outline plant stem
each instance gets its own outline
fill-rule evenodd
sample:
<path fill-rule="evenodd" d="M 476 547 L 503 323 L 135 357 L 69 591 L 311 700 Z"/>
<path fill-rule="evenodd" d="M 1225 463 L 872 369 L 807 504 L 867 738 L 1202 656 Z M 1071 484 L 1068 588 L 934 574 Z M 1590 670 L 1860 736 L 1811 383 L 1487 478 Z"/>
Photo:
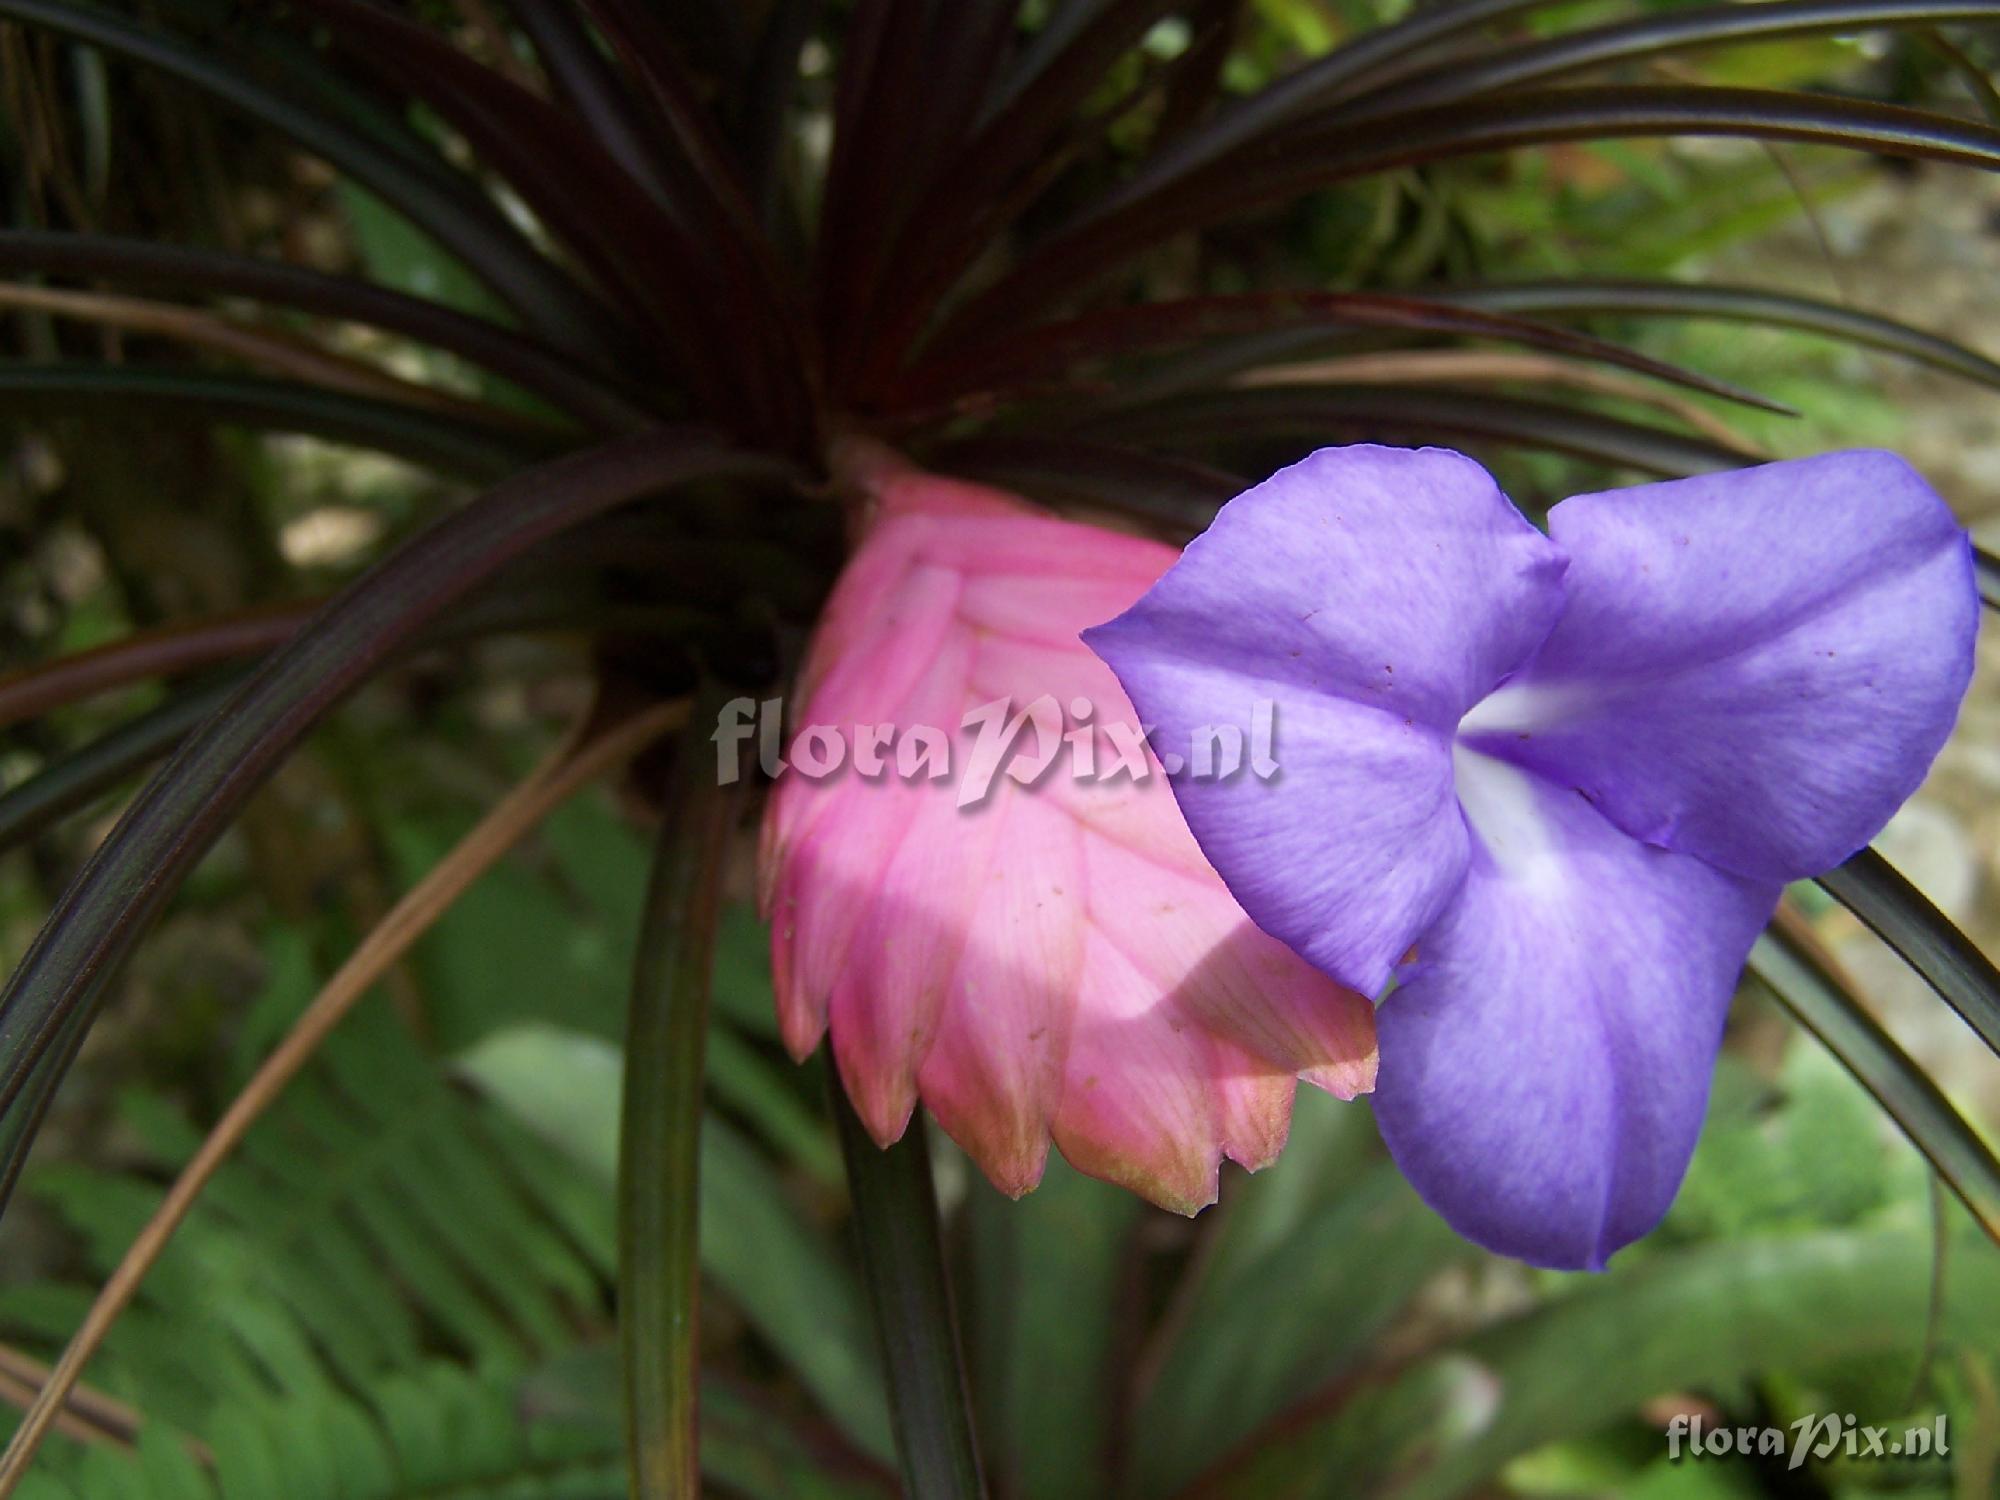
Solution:
<path fill-rule="evenodd" d="M 918 1500 L 977 1500 L 985 1494 L 951 1294 L 943 1259 L 924 1120 L 918 1112 L 898 1142 L 880 1150 L 865 1130 L 831 1069 L 832 1109 L 839 1127 L 861 1255 L 887 1378 L 894 1431 L 907 1494 Z"/>
<path fill-rule="evenodd" d="M 619 1322 L 625 1394 L 630 1493 L 634 1500 L 691 1500 L 700 1493 L 697 1423 L 699 1274 L 697 1197 L 704 1065 L 714 940 L 721 899 L 722 870 L 734 804 L 732 788 L 719 785 L 707 746 L 720 694 L 704 692 L 679 743 L 672 788 L 657 841 L 640 935 L 627 1025 L 619 1165 Z"/>

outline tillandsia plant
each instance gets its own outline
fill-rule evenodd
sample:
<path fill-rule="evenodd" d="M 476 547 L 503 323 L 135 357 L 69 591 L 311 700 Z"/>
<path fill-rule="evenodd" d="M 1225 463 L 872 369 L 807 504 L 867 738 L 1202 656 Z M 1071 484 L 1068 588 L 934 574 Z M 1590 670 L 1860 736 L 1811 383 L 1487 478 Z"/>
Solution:
<path fill-rule="evenodd" d="M 1864 34 L 1920 49 L 1993 99 L 1976 57 L 1995 0 L 1772 0 L 1710 6 L 1475 0 L 1419 7 L 1252 83 L 1238 0 L 445 1 L 4 1 L 24 162 L 60 161 L 64 120 L 163 87 L 344 182 L 352 205 L 416 235 L 449 294 L 158 235 L 153 193 L 51 194 L 58 223 L 0 231 L 1 302 L 36 318 L 33 354 L 0 367 L 9 401 L 67 422 L 109 409 L 309 434 L 483 486 L 323 599 L 169 625 L 0 677 L 0 722 L 25 723 L 115 685 L 167 682 L 159 704 L 0 793 L 0 841 L 24 844 L 161 761 L 65 885 L 0 995 L 0 1197 L 6 1194 L 130 955 L 254 794 L 343 700 L 417 651 L 502 633 L 584 632 L 595 697 L 576 734 L 386 915 L 272 1053 L 117 1268 L 0 1461 L 0 1492 L 19 1484 L 88 1362 L 206 1181 L 334 1026 L 474 879 L 580 784 L 678 732 L 632 779 L 659 825 L 626 1021 L 615 1251 L 630 1492 L 697 1490 L 697 1209 L 777 1234 L 726 1187 L 764 1181 L 701 1111 L 711 978 L 753 741 L 771 733 L 759 868 L 782 1044 L 803 1059 L 830 1035 L 833 1095 L 879 1350 L 843 1364 L 796 1342 L 800 1320 L 839 1322 L 839 1276 L 815 1271 L 760 1302 L 745 1257 L 730 1282 L 860 1454 L 738 1421 L 724 1483 L 756 1493 L 880 1493 L 884 1424 L 856 1383 L 878 1359 L 906 1492 L 966 1496 L 983 1488 L 919 1104 L 1006 1195 L 1085 1192 L 1050 1157 L 1188 1213 L 1285 1148 L 1301 1079 L 1343 1099 L 1376 1091 L 1385 1139 L 1418 1191 L 1472 1240 L 1545 1266 L 1595 1266 L 1659 1222 L 1685 1172 L 1745 950 L 1759 973 L 1883 1107 L 1987 1235 L 2000 1240 L 2000 1163 L 1929 1077 L 1883 1033 L 1778 896 L 1816 875 L 2000 1052 L 2000 976 L 1868 843 L 1939 751 L 1965 689 L 1978 607 L 2000 577 L 1924 483 L 1892 458 L 1854 454 L 1763 467 L 1714 412 L 1777 403 L 1575 326 L 1590 317 L 1721 319 L 1807 329 L 2000 388 L 2000 364 L 1929 331 L 1811 298 L 1700 282 L 1446 277 L 1424 247 L 1479 239 L 1432 192 L 1436 178 L 1576 142 L 1701 136 L 1817 146 L 1983 171 L 2000 165 L 2000 127 L 1935 103 L 1702 83 L 1689 60 L 1725 47 Z M 1354 1455 L 1499 1359 L 1501 1332 L 1384 1378 L 1365 1403 L 1260 1425 L 1288 1382 L 1339 1373 L 1304 1355 L 1235 1387 L 1163 1355 L 1147 1375 L 1144 1442 L 1035 1447 L 1024 1364 L 979 1396 L 1018 1447 L 993 1464 L 1010 1489 L 1050 1493 L 1325 1493 L 1347 1472 L 1456 1492 L 1554 1432 L 1545 1410 L 1488 1404 L 1471 1441 Z M 1399 185 L 1352 238 L 1415 247 L 1400 278 L 1372 251 L 1343 280 L 1287 262 L 1283 216 L 1382 178 Z M 1542 453 L 1664 486 L 1574 496 L 1535 529 L 1471 460 L 1421 444 Z M 1207 1328 L 1219 1286 L 1286 1323 L 1289 1210 L 1273 1208 L 1165 1322 Z M 1355 1189 L 1345 1237 L 1380 1236 L 1413 1278 L 1444 1260 L 1375 1180 Z M 327 1493 L 406 1494 L 437 1480 L 391 1420 L 394 1457 Z M 1687 1318 L 1719 1270 L 1703 1261 L 1649 1281 L 1655 1318 Z M 1119 1264 L 1085 1233 L 1074 1248 L 1097 1294 L 1051 1313 L 1090 1328 Z M 1519 1344 L 1554 1348 L 1625 1289 L 1614 1275 Z M 1345 1358 L 1416 1291 L 1348 1307 Z M 432 1277 L 436 1321 L 478 1345 L 481 1318 Z M 1699 1375 L 1693 1363 L 1606 1389 L 1632 1404 Z M 575 1202 L 545 1175 L 510 1224 Z M 1796 1283 L 1824 1296 L 1844 1260 L 1834 1245 Z M 975 1364 L 1011 1346 L 989 1302 Z M 1012 1240 L 983 1205 L 973 1258 Z"/>

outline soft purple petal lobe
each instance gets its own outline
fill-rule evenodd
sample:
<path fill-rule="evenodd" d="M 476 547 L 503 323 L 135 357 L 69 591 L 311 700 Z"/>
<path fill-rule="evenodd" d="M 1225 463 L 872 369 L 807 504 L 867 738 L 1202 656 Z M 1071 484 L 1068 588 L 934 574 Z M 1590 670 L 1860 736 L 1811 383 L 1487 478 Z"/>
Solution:
<path fill-rule="evenodd" d="M 1915 789 L 1947 737 L 1970 678 L 1978 609 L 1967 538 L 1942 501 L 1904 462 L 1889 453 L 1857 451 L 1572 498 L 1550 512 L 1550 535 L 1569 557 L 1568 607 L 1534 661 L 1465 723 L 1467 739 L 1580 793 L 1631 835 L 1760 880 L 1785 881 L 1827 870 L 1866 843 Z"/>
<path fill-rule="evenodd" d="M 1084 638 L 1114 668 L 1161 752 L 1181 754 L 1224 725 L 1248 735 L 1261 700 L 1275 706 L 1274 775 L 1178 776 L 1174 793 L 1203 851 L 1253 920 L 1338 980 L 1371 995 L 1383 988 L 1396 961 L 1447 904 L 1466 875 L 1468 840 L 1453 788 L 1451 750 L 1456 723 L 1542 640 L 1561 606 L 1562 554 L 1512 507 L 1481 467 L 1454 452 L 1361 446 L 1322 450 L 1236 498 L 1133 609 Z"/>
<path fill-rule="evenodd" d="M 1377 1117 L 1390 1150 L 1418 1192 L 1465 1237 L 1496 1251 L 1556 1269 L 1600 1268 L 1612 1252 L 1651 1229 L 1668 1208 L 1695 1147 L 1727 1007 L 1745 955 L 1776 902 L 1778 886 L 1734 877 L 1694 858 L 1642 844 L 1617 829 L 1573 791 L 1472 750 L 1458 753 L 1459 788 L 1474 841 L 1468 880 L 1402 971 L 1404 983 L 1381 1005 Z"/>

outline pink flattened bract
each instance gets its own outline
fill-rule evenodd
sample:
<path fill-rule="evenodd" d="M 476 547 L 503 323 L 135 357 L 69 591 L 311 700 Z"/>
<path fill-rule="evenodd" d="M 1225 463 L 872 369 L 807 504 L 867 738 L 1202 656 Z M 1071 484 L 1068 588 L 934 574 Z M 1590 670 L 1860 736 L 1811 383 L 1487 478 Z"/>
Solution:
<path fill-rule="evenodd" d="M 1005 698 L 1008 718 L 1045 696 L 1061 707 L 1063 730 L 1095 726 L 1100 771 L 1116 763 L 1102 732 L 1116 724 L 1136 734 L 1137 716 L 1116 680 L 1077 634 L 1126 610 L 1176 557 L 1165 544 L 1040 515 L 1004 494 L 911 469 L 879 456 L 864 471 L 874 510 L 868 530 L 825 609 L 802 676 L 795 725 L 837 729 L 851 760 L 829 777 L 780 774 L 766 813 L 759 865 L 785 1043 L 803 1058 L 829 1030 L 839 1077 L 877 1141 L 897 1139 L 920 1099 L 1001 1190 L 1018 1195 L 1039 1181 L 1051 1137 L 1074 1166 L 1186 1213 L 1214 1199 L 1221 1156 L 1255 1169 L 1272 1160 L 1285 1142 L 1295 1076 L 1347 1098 L 1372 1087 L 1376 1060 L 1372 1008 L 1252 925 L 1197 849 L 1156 760 L 1146 776 L 1077 777 L 1069 743 L 1032 785 L 1001 771 L 975 805 L 959 806 L 964 778 L 982 771 L 966 713 Z M 889 726 L 876 775 L 859 774 L 850 757 L 870 726 Z M 947 743 L 948 773 L 913 735 L 927 725 Z M 1036 750 L 1035 730 L 1026 726 L 1014 740 L 1016 758 Z"/>

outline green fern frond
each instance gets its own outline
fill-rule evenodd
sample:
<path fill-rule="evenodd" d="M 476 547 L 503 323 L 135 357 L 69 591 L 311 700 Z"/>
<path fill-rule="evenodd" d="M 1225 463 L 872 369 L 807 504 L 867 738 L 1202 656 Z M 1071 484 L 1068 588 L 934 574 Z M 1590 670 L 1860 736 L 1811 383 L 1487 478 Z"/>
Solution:
<path fill-rule="evenodd" d="M 214 1464 L 207 1469 L 159 1424 L 144 1429 L 135 1453 L 55 1447 L 18 1493 L 26 1500 L 623 1500 L 624 1461 L 607 1351 L 586 1363 L 605 1374 L 603 1400 L 585 1411 L 533 1409 L 547 1400 L 546 1381 L 432 1362 L 384 1377 L 364 1391 L 245 1398 L 220 1411 L 208 1435 Z M 754 1500 L 884 1500 L 893 1489 L 874 1469 L 841 1462 L 727 1384 L 716 1382 L 704 1399 L 704 1467 L 711 1482 Z"/>
<path fill-rule="evenodd" d="M 610 1500 L 624 1493 L 623 1447 L 609 1349 L 615 1222 L 608 1182 L 500 1102 L 461 1086 L 415 1047 L 379 1000 L 361 1008 L 219 1173 L 107 1341 L 90 1378 L 147 1415 L 136 1454 L 53 1441 L 21 1495 L 52 1500 Z M 784 1207 L 773 1178 L 768 1202 L 746 1215 L 727 1191 L 711 1216 L 708 1261 L 721 1286 L 746 1298 L 754 1323 L 819 1329 L 805 1381 L 868 1446 L 887 1448 L 856 1292 L 823 1243 Z M 821 1438 L 793 1412 L 769 1412 L 719 1378 L 704 1393 L 705 1464 L 730 1492 L 773 1500 L 840 1500 L 889 1493 L 882 1471 L 830 1431 Z M 159 1202 L 161 1181 L 195 1150 L 199 1134 L 163 1099 L 138 1093 L 123 1101 L 127 1131 L 143 1145 L 145 1174 L 53 1165 L 34 1174 L 28 1186 L 78 1237 L 85 1269 L 103 1275 Z M 28 1347 L 53 1352 L 80 1320 L 92 1295 L 87 1285 L 33 1283 L 0 1289 L 0 1330 Z M 826 1305 L 762 1317 L 785 1264 L 811 1271 L 792 1298 L 826 1293 Z M 744 1170 L 769 1180 L 748 1143 L 718 1127 L 714 1139 L 733 1160 L 716 1185 L 733 1188 Z M 774 1233 L 792 1248 L 762 1277 Z M 197 1462 L 190 1439 L 205 1445 L 214 1465 Z"/>

